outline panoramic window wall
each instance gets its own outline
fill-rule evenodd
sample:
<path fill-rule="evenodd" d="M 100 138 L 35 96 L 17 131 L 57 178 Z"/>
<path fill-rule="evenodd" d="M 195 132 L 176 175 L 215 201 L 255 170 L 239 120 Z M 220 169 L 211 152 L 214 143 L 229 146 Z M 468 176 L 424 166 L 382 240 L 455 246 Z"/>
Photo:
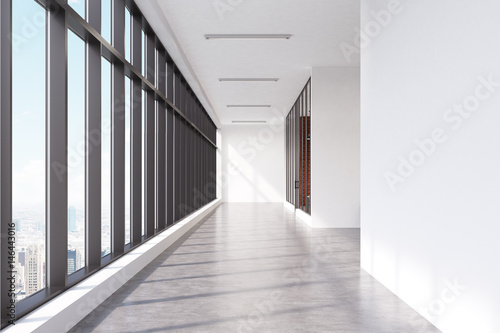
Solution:
<path fill-rule="evenodd" d="M 1 233 L 10 236 L 0 240 L 0 299 L 2 328 L 65 290 L 208 203 L 216 199 L 216 127 L 201 103 L 134 2 L 130 0 L 70 1 L 1 0 L 0 5 L 0 68 L 2 75 L 0 90 L 0 161 L 0 201 Z"/>

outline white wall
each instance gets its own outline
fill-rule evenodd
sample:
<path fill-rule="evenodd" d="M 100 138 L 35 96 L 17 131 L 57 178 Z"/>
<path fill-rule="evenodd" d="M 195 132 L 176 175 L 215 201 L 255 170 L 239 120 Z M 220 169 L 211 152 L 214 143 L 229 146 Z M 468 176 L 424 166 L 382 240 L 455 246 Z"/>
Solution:
<path fill-rule="evenodd" d="M 359 68 L 331 68 L 313 68 L 312 73 L 311 148 L 311 208 L 312 226 L 316 228 L 341 228 L 345 227 L 358 228 L 360 224 L 359 218 L 360 191 L 359 186 L 359 146 L 360 142 L 359 135 Z"/>
<path fill-rule="evenodd" d="M 500 332 L 500 240 L 500 21 L 495 13 L 500 13 L 500 2 L 491 0 L 465 1 L 450 0 L 434 1 L 430 0 L 391 2 L 380 0 L 362 0 L 362 31 L 366 31 L 361 54 L 361 238 L 362 267 L 445 332 Z M 407 318 L 416 328 L 422 323 Z"/>
<path fill-rule="evenodd" d="M 281 118 L 264 125 L 236 125 L 223 127 L 221 131 L 222 141 L 222 196 L 224 202 L 281 202 L 285 201 L 284 181 L 285 177 L 284 158 L 284 137 L 283 126 L 284 122 Z"/>

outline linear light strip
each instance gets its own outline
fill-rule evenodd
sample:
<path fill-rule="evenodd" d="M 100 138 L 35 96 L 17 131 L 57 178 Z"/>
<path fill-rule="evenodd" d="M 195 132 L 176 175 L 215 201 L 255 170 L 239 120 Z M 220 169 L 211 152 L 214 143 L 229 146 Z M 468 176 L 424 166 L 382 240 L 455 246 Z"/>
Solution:
<path fill-rule="evenodd" d="M 258 123 L 267 123 L 267 121 L 232 121 L 232 123 L 255 123 L 253 124 Z"/>
<path fill-rule="evenodd" d="M 272 106 L 270 105 L 227 105 L 228 108 L 259 108 L 269 108 Z"/>
<path fill-rule="evenodd" d="M 279 78 L 219 78 L 219 81 L 222 82 L 275 82 L 279 81 Z"/>
<path fill-rule="evenodd" d="M 213 39 L 289 39 L 293 36 L 290 34 L 205 34 L 204 36 L 206 40 Z"/>

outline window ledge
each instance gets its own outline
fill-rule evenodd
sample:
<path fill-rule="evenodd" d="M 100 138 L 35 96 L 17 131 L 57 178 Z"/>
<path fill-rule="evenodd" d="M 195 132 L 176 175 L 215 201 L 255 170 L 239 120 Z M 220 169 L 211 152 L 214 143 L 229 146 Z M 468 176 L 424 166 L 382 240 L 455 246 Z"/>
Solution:
<path fill-rule="evenodd" d="M 65 332 L 69 330 L 84 318 L 93 310 L 102 303 L 153 260 L 215 209 L 222 201 L 217 199 L 180 221 L 122 257 L 89 277 L 50 301 L 18 320 L 15 325 L 11 325 L 4 329 L 1 333 L 33 332 L 42 333 Z"/>

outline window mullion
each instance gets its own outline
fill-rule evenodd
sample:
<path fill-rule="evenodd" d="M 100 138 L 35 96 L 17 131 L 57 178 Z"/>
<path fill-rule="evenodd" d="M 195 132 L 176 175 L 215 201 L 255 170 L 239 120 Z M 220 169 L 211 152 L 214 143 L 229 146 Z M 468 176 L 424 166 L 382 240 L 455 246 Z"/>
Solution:
<path fill-rule="evenodd" d="M 111 225 L 111 253 L 116 256 L 124 252 L 125 232 L 124 222 L 125 218 L 125 79 L 124 64 L 118 60 L 112 62 L 112 73 L 111 82 L 112 86 L 111 95 L 111 138 L 112 142 L 111 147 L 111 198 L 112 202 Z M 112 32 L 112 44 L 117 51 L 124 55 L 125 3 L 121 0 L 112 0 L 111 12 Z"/>
<path fill-rule="evenodd" d="M 67 285 L 67 249 L 68 245 L 67 204 L 67 187 L 68 183 L 67 172 L 67 93 L 60 92 L 66 92 L 67 80 L 66 56 L 67 44 L 67 20 L 65 10 L 61 7 L 54 7 L 47 13 L 47 160 L 47 196 L 46 229 L 46 251 L 47 255 L 46 272 L 47 287 L 53 290 L 63 288 Z"/>
<path fill-rule="evenodd" d="M 12 5 L 12 0 L 5 0 L 0 2 L 0 41 L 1 45 L 0 54 L 0 72 L 2 79 L 0 85 L 0 100 L 1 104 L 0 115 L 0 162 L 0 217 L 1 225 L 0 230 L 2 235 L 8 235 L 9 229 L 9 225 L 12 221 L 12 84 L 12 45 L 10 39 L 12 32 L 12 19 L 11 15 Z M 9 288 L 2 287 L 0 298 L 1 314 L 1 328 L 5 327 L 11 318 L 9 307 L 12 299 L 9 295 Z M 8 280 L 11 270 L 10 265 L 4 254 L 8 253 L 9 249 L 9 243 L 2 239 L 0 246 L 2 256 L 0 273 L 1 283 L 5 284 Z"/>

